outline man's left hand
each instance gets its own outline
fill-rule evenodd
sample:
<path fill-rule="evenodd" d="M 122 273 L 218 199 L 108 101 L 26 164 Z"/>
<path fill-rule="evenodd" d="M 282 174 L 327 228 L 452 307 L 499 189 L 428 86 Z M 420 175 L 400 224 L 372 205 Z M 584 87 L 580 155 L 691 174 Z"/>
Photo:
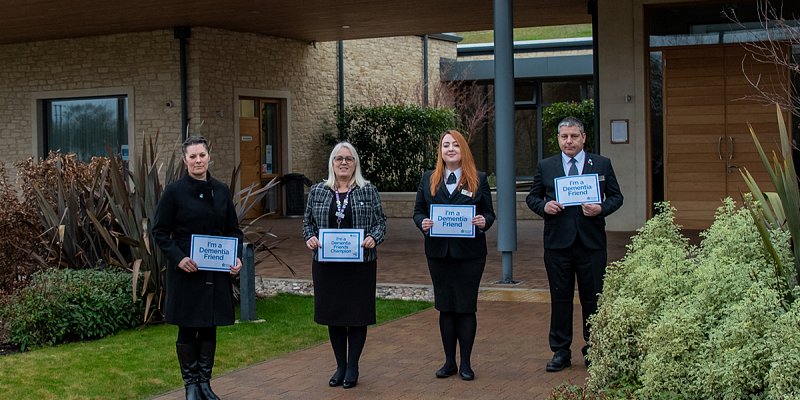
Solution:
<path fill-rule="evenodd" d="M 593 217 L 601 214 L 602 210 L 602 206 L 599 204 L 583 204 L 581 205 L 583 213 L 586 216 Z"/>

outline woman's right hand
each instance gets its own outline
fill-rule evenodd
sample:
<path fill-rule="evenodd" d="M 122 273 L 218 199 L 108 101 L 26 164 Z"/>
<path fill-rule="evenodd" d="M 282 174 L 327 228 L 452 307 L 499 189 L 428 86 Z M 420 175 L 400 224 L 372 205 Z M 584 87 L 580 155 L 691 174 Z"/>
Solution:
<path fill-rule="evenodd" d="M 433 225 L 433 221 L 431 219 L 427 218 L 426 218 L 422 220 L 421 225 L 423 232 L 427 234 L 429 232 Z"/>
<path fill-rule="evenodd" d="M 182 270 L 188 273 L 192 273 L 197 271 L 198 270 L 198 266 L 197 265 L 192 259 L 188 257 L 184 257 L 178 264 L 178 267 Z"/>
<path fill-rule="evenodd" d="M 313 250 L 321 247 L 320 243 L 317 237 L 313 236 L 306 241 L 306 245 L 309 249 Z"/>

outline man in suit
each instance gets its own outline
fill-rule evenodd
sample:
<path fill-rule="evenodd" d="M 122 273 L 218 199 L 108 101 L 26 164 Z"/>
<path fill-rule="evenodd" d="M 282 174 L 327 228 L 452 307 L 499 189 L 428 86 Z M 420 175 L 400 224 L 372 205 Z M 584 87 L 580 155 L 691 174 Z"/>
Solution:
<path fill-rule="evenodd" d="M 559 371 L 571 365 L 572 321 L 575 280 L 577 276 L 583 321 L 583 335 L 588 344 L 589 330 L 586 319 L 597 310 L 597 298 L 602 289 L 603 278 L 607 261 L 607 248 L 604 218 L 619 209 L 623 202 L 623 197 L 609 158 L 583 151 L 586 136 L 582 122 L 575 117 L 567 117 L 558 124 L 558 142 L 561 150 L 560 154 L 541 160 L 538 164 L 532 187 L 526 199 L 527 206 L 544 219 L 544 258 L 551 295 L 551 315 L 549 337 L 549 345 L 555 356 L 546 364 L 546 371 L 551 372 Z M 565 175 L 598 174 L 601 198 L 601 204 L 585 204 L 565 206 L 556 201 L 555 179 Z M 582 352 L 587 365 L 588 345 L 584 345 Z"/>

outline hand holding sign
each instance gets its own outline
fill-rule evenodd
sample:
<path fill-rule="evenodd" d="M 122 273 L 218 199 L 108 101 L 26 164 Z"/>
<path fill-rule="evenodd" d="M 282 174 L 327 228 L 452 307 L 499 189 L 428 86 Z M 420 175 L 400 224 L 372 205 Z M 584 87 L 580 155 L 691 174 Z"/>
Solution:
<path fill-rule="evenodd" d="M 202 235 L 191 235 L 191 263 L 195 265 L 196 270 L 205 270 L 223 272 L 231 272 L 234 265 L 242 265 L 236 256 L 238 245 L 238 238 Z M 189 271 L 178 263 L 180 268 Z M 180 262 L 182 263 L 187 259 L 185 258 Z"/>
<path fill-rule="evenodd" d="M 563 207 L 591 203 L 601 203 L 599 180 L 598 174 L 586 174 L 584 175 L 576 175 L 561 177 L 555 179 L 555 188 L 556 202 Z"/>
<path fill-rule="evenodd" d="M 320 249 L 318 253 L 318 261 L 323 262 L 363 262 L 363 253 L 362 246 L 365 242 L 363 229 L 319 229 L 320 241 Z"/>
<path fill-rule="evenodd" d="M 430 213 L 432 224 L 429 233 L 431 237 L 475 237 L 476 215 L 476 207 L 471 205 L 430 204 Z M 485 218 L 483 222 L 485 227 Z M 479 220 L 484 217 L 480 216 Z"/>

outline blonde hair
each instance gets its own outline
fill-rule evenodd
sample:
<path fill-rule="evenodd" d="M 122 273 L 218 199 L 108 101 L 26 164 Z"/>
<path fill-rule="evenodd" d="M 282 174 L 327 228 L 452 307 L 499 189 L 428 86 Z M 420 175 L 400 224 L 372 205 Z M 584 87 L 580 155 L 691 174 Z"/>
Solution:
<path fill-rule="evenodd" d="M 362 175 L 359 156 L 354 146 L 348 142 L 344 141 L 336 144 L 330 153 L 328 167 L 328 177 L 324 185 L 335 190 L 336 188 L 336 178 L 333 167 L 334 159 L 339 151 L 343 148 L 349 150 L 354 160 L 355 167 L 354 169 L 353 180 L 358 187 L 363 187 L 369 182 Z"/>

